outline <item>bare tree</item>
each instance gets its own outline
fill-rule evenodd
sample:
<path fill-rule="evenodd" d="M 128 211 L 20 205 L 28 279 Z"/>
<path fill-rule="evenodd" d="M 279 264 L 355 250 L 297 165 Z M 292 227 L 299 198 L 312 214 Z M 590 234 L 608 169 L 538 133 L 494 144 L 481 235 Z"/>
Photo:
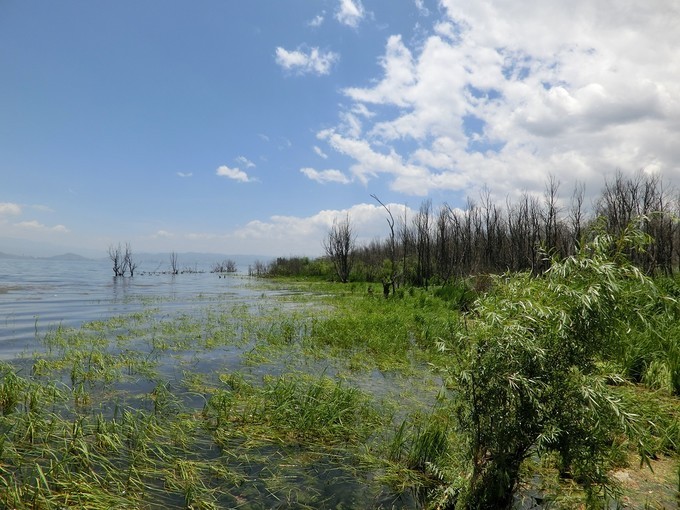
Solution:
<path fill-rule="evenodd" d="M 435 263 L 436 273 L 443 284 L 447 284 L 452 275 L 454 269 L 453 260 L 453 235 L 454 231 L 452 225 L 450 212 L 451 208 L 444 204 L 437 212 L 435 228 Z"/>
<path fill-rule="evenodd" d="M 256 260 L 253 265 L 249 265 L 248 272 L 249 276 L 261 277 L 267 275 L 268 272 L 267 265 L 263 262 L 259 260 Z"/>
<path fill-rule="evenodd" d="M 428 286 L 432 271 L 431 256 L 431 251 L 432 239 L 431 232 L 432 210 L 431 200 L 428 199 L 423 202 L 413 221 L 416 237 L 416 246 L 415 244 L 417 258 L 416 275 L 416 284 L 427 288 Z"/>
<path fill-rule="evenodd" d="M 555 175 L 550 175 L 546 187 L 544 195 L 544 202 L 545 208 L 543 212 L 544 230 L 544 238 L 546 249 L 550 250 L 558 248 L 558 221 L 559 209 L 557 204 L 560 182 L 556 180 Z"/>
<path fill-rule="evenodd" d="M 408 279 L 409 271 L 409 266 L 408 261 L 411 250 L 415 243 L 413 231 L 408 224 L 408 208 L 405 203 L 404 208 L 403 218 L 400 218 L 399 234 L 401 239 L 402 261 L 402 270 L 401 275 L 404 280 Z"/>
<path fill-rule="evenodd" d="M 390 230 L 389 246 L 390 266 L 390 273 L 388 277 L 382 279 L 383 290 L 384 296 L 388 298 L 390 286 L 392 289 L 392 294 L 394 295 L 396 291 L 397 270 L 396 253 L 395 222 L 394 218 L 389 208 L 374 194 L 370 195 L 384 208 L 388 215 L 386 219 Z"/>
<path fill-rule="evenodd" d="M 572 236 L 572 240 L 569 253 L 572 254 L 581 246 L 584 217 L 583 205 L 585 192 L 585 183 L 576 183 L 572 196 L 570 215 L 570 224 Z"/>
<path fill-rule="evenodd" d="M 130 243 L 126 243 L 125 248 L 123 259 L 123 275 L 127 270 L 130 274 L 130 278 L 134 276 L 134 272 L 138 265 L 133 261 L 132 256 L 132 252 Z"/>
<path fill-rule="evenodd" d="M 354 259 L 356 236 L 354 232 L 348 215 L 341 221 L 334 220 L 333 224 L 323 244 L 325 252 L 332 262 L 336 272 L 342 283 L 348 283 Z"/>
<path fill-rule="evenodd" d="M 108 249 L 108 254 L 110 259 L 112 263 L 112 267 L 115 277 L 124 276 L 125 268 L 123 259 L 122 250 L 120 242 L 117 247 L 110 245 Z"/>
<path fill-rule="evenodd" d="M 170 255 L 171 274 L 176 275 L 179 273 L 178 261 L 178 258 L 177 253 L 173 251 Z"/>
<path fill-rule="evenodd" d="M 213 264 L 211 270 L 212 273 L 232 273 L 237 272 L 237 264 L 234 260 L 230 259 L 225 259 L 225 260 Z"/>

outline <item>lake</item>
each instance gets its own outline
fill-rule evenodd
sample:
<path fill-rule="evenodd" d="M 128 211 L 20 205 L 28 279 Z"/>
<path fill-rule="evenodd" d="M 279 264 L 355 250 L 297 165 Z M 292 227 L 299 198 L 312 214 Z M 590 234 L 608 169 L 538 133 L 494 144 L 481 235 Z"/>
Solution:
<path fill-rule="evenodd" d="M 239 274 L 219 275 L 195 264 L 196 272 L 173 275 L 158 272 L 159 262 L 142 263 L 134 277 L 113 277 L 109 260 L 79 260 L 0 259 L 0 358 L 4 381 L 1 390 L 21 386 L 17 402 L 0 413 L 6 423 L 5 449 L 18 452 L 7 460 L 18 492 L 59 500 L 71 490 L 41 492 L 37 459 L 72 459 L 71 440 L 75 430 L 85 430 L 87 452 L 99 452 L 96 469 L 85 474 L 95 476 L 88 498 L 101 498 L 98 508 L 140 503 L 149 508 L 186 508 L 190 501 L 214 503 L 216 508 L 419 508 L 421 502 L 412 491 L 394 492 L 381 481 L 382 461 L 358 467 L 371 447 L 375 453 L 412 410 L 430 410 L 442 381 L 421 363 L 422 372 L 410 377 L 369 367 L 353 367 L 347 350 L 339 353 L 309 343 L 308 333 L 329 310 L 307 291 L 293 291 L 276 283 Z M 75 487 L 73 494 L 82 493 L 79 470 L 60 472 L 44 461 L 50 486 Z M 22 426 L 44 423 L 50 439 L 26 442 Z M 132 483 L 124 476 L 139 464 L 134 480 L 139 496 L 115 488 Z M 0 476 L 0 498 L 10 498 L 15 486 L 3 488 Z M 110 448 L 95 440 L 100 437 L 116 443 Z M 132 430 L 144 439 L 130 441 Z M 106 475 L 107 484 L 95 477 Z"/>
<path fill-rule="evenodd" d="M 0 359 L 10 359 L 37 346 L 36 339 L 57 326 L 79 327 L 83 323 L 137 311 L 141 305 L 152 303 L 162 314 L 190 312 L 204 306 L 206 301 L 241 303 L 263 296 L 263 285 L 254 286 L 251 279 L 241 274 L 227 275 L 222 278 L 197 264 L 190 264 L 197 272 L 174 275 L 155 272 L 160 264 L 154 261 L 142 263 L 134 277 L 114 277 L 109 260 L 0 259 Z M 281 291 L 271 290 L 273 296 Z"/>

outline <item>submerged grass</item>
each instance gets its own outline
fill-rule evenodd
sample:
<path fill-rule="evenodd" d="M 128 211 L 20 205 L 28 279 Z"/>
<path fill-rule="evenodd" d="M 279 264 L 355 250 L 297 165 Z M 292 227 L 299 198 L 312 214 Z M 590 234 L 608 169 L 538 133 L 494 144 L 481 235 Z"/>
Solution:
<path fill-rule="evenodd" d="M 452 507 L 466 481 L 466 464 L 450 382 L 476 318 L 470 306 L 471 295 L 458 289 L 406 290 L 387 300 L 364 284 L 267 283 L 279 297 L 235 306 L 213 303 L 193 313 L 160 316 L 151 302 L 138 313 L 89 323 L 80 328 L 56 328 L 43 338 L 43 349 L 15 363 L 0 363 L 0 508 L 405 508 Z M 610 382 L 611 390 L 630 403 L 639 415 L 644 445 L 658 458 L 676 459 L 680 440 L 680 414 L 674 380 L 673 350 L 679 334 L 668 309 L 668 318 L 653 341 L 641 326 L 630 334 L 642 337 L 597 366 L 598 373 Z M 565 507 L 582 505 L 586 498 L 545 459 L 531 458 L 524 464 L 525 494 L 562 494 Z M 623 436 L 616 436 L 617 466 L 624 466 L 638 445 Z M 281 284 L 296 292 L 280 293 Z"/>

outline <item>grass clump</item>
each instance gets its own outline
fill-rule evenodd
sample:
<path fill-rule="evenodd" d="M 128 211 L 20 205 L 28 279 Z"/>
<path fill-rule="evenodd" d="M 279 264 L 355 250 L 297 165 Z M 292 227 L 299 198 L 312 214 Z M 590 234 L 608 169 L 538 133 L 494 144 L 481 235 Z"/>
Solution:
<path fill-rule="evenodd" d="M 346 386 L 325 376 L 317 377 L 290 374 L 278 377 L 266 377 L 261 387 L 255 386 L 237 377 L 231 376 L 223 377 L 229 387 L 218 390 L 207 403 L 205 413 L 218 440 L 235 434 L 256 440 L 257 435 L 288 444 L 292 441 L 301 445 L 331 445 L 341 443 L 356 443 L 367 439 L 381 422 L 380 415 L 367 396 L 358 389 Z"/>

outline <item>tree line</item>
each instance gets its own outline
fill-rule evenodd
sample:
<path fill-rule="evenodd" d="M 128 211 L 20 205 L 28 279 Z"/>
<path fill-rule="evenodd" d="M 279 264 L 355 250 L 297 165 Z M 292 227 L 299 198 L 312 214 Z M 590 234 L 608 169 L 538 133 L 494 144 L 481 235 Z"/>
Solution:
<path fill-rule="evenodd" d="M 334 277 L 342 282 L 357 280 L 382 283 L 386 295 L 402 284 L 426 287 L 431 284 L 445 285 L 453 280 L 471 275 L 523 271 L 539 274 L 549 268 L 551 258 L 561 259 L 574 254 L 600 230 L 619 236 L 632 222 L 639 221 L 638 230 L 652 238 L 646 250 L 626 252 L 630 260 L 648 274 L 672 274 L 680 264 L 680 193 L 665 184 L 659 175 L 639 172 L 629 177 L 618 171 L 613 178 L 606 180 L 600 194 L 589 207 L 585 203 L 585 185 L 577 184 L 566 201 L 560 199 L 560 182 L 552 176 L 547 180 L 543 194 L 522 193 L 518 199 L 500 204 L 493 201 L 489 189 L 484 189 L 477 200 L 469 198 L 463 208 L 453 208 L 447 204 L 434 208 L 430 199 L 423 201 L 411 218 L 406 207 L 400 210 L 388 207 L 376 196 L 371 196 L 384 208 L 388 229 L 388 235 L 359 245 L 356 232 L 349 215 L 335 221 L 323 242 L 325 256 L 318 260 L 303 258 L 279 258 L 268 265 L 260 264 L 254 274 Z"/>

